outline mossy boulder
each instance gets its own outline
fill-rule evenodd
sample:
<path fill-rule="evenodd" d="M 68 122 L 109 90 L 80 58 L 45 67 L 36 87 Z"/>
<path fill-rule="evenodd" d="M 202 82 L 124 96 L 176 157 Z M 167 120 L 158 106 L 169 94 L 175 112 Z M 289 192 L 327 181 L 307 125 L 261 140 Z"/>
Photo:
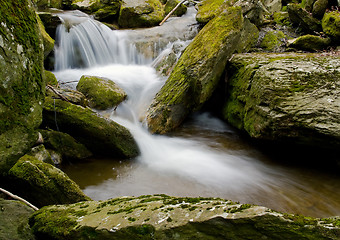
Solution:
<path fill-rule="evenodd" d="M 66 206 L 51 206 L 45 207 L 33 214 L 29 221 L 32 229 L 36 236 L 42 239 L 155 239 L 163 240 L 172 239 L 234 239 L 238 240 L 251 239 L 338 239 L 340 233 L 339 220 L 335 219 L 319 219 L 280 213 L 264 207 L 247 204 L 241 204 L 222 199 L 202 198 L 177 198 L 164 195 L 153 195 L 155 196 L 124 197 L 102 201 L 83 202 Z"/>
<path fill-rule="evenodd" d="M 340 12 L 338 11 L 331 11 L 333 12 L 328 12 L 324 14 L 324 16 L 322 20 L 322 26 L 323 32 L 333 39 L 336 43 L 340 43 Z"/>
<path fill-rule="evenodd" d="M 129 131 L 124 127 L 109 119 L 103 118 L 89 108 L 85 108 L 59 99 L 54 99 L 47 97 L 45 100 L 43 115 L 44 115 L 44 125 L 46 125 L 53 129 L 57 126 L 60 131 L 65 132 L 69 134 L 87 147 L 93 154 L 114 157 L 128 158 L 137 156 L 139 152 L 138 146 Z"/>
<path fill-rule="evenodd" d="M 322 31 L 321 22 L 320 20 L 315 18 L 300 5 L 298 4 L 289 4 L 288 3 L 287 8 L 289 15 L 290 20 L 292 24 L 302 29 L 304 32 L 309 33 L 320 32 Z"/>
<path fill-rule="evenodd" d="M 49 149 L 53 150 L 61 154 L 63 158 L 68 159 L 76 159 L 78 160 L 87 158 L 91 156 L 92 154 L 84 145 L 78 142 L 71 136 L 69 134 L 51 130 L 38 130 L 40 131 L 42 135 L 44 140 L 44 144 L 48 150 Z"/>
<path fill-rule="evenodd" d="M 165 5 L 164 9 L 165 11 L 165 15 L 167 15 L 182 1 L 180 0 L 168 0 L 166 4 Z M 172 13 L 172 15 L 177 16 L 181 16 L 187 12 L 187 8 L 186 5 L 182 4 Z"/>
<path fill-rule="evenodd" d="M 320 54 L 303 54 L 291 53 L 289 54 L 254 54 L 250 55 L 240 54 L 235 55 L 227 67 L 227 72 L 231 73 L 227 86 L 227 101 L 224 108 L 224 116 L 227 121 L 237 128 L 243 130 L 252 138 L 280 142 L 287 142 L 304 145 L 338 149 L 340 142 L 340 103 L 337 97 L 340 92 L 338 87 L 340 79 L 340 58 L 336 56 L 324 56 Z"/>
<path fill-rule="evenodd" d="M 162 5 L 159 0 L 141 0 L 137 1 L 131 0 L 125 0 L 121 7 L 118 22 L 120 27 L 127 28 L 152 27 L 157 25 L 163 20 L 164 16 L 164 10 Z"/>
<path fill-rule="evenodd" d="M 46 92 L 46 96 L 50 97 L 54 99 L 61 99 L 77 105 L 84 106 L 84 107 L 88 106 L 88 101 L 83 93 L 80 92 L 75 90 L 59 88 L 59 87 L 49 85 Z"/>
<path fill-rule="evenodd" d="M 197 4 L 198 10 L 196 15 L 196 19 L 198 23 L 204 24 L 208 23 L 210 20 L 219 15 L 223 8 L 229 7 L 236 1 L 230 0 L 232 1 L 218 0 L 204 0 L 200 2 Z"/>
<path fill-rule="evenodd" d="M 322 19 L 324 15 L 324 13 L 325 13 L 328 6 L 328 2 L 330 2 L 327 0 L 316 0 L 314 4 L 313 3 L 312 16 L 318 19 Z"/>
<path fill-rule="evenodd" d="M 331 43 L 331 39 L 329 38 L 324 38 L 319 36 L 311 35 L 304 35 L 295 39 L 289 40 L 289 45 L 287 46 L 291 47 L 307 51 L 318 51 L 323 50 L 330 46 Z"/>
<path fill-rule="evenodd" d="M 285 45 L 286 36 L 285 35 L 282 31 L 276 30 L 270 30 L 266 32 L 265 32 L 263 37 L 261 38 L 259 46 L 261 48 L 265 51 L 274 52 L 278 52 L 282 49 L 281 46 L 284 45 Z"/>
<path fill-rule="evenodd" d="M 0 199 L 0 239 L 32 240 L 36 239 L 32 232 L 28 223 L 29 217 L 33 214 L 34 210 L 21 202 L 17 201 Z"/>
<path fill-rule="evenodd" d="M 194 39 L 192 43 L 186 48 L 171 74 L 165 84 L 155 97 L 148 111 L 147 121 L 151 132 L 160 133 L 165 133 L 172 130 L 181 124 L 188 114 L 198 109 L 209 99 L 217 85 L 225 67 L 228 58 L 235 52 L 242 52 L 245 48 L 250 46 L 253 40 L 257 39 L 258 30 L 255 26 L 244 20 L 242 15 L 241 8 L 228 8 L 208 23 Z M 247 46 L 243 45 L 248 42 Z"/>
<path fill-rule="evenodd" d="M 54 85 L 54 86 L 58 85 L 58 81 L 54 74 L 52 72 L 45 70 L 44 71 L 44 75 L 46 84 L 49 85 Z"/>
<path fill-rule="evenodd" d="M 83 93 L 89 101 L 88 103 L 90 107 L 101 110 L 116 107 L 123 101 L 126 99 L 127 95 L 122 89 L 111 80 L 106 78 L 99 77 L 93 76 L 82 76 L 79 81 L 77 85 L 77 90 Z"/>
<path fill-rule="evenodd" d="M 35 158 L 40 161 L 42 161 L 46 163 L 53 164 L 54 164 L 53 160 L 52 160 L 51 156 L 43 144 L 40 144 L 40 145 L 33 147 L 30 152 L 27 153 L 27 155 L 33 156 Z"/>
<path fill-rule="evenodd" d="M 74 203 L 82 201 L 90 200 L 80 189 L 78 185 L 73 181 L 64 173 L 60 170 L 52 165 L 41 161 L 29 155 L 25 155 L 18 160 L 18 161 L 10 170 L 7 177 L 10 182 L 8 187 L 16 194 L 22 197 L 34 205 L 38 207 L 54 204 L 63 204 Z"/>
<path fill-rule="evenodd" d="M 56 30 L 58 26 L 59 25 L 61 24 L 61 20 L 60 19 L 56 14 L 49 12 L 39 12 L 37 13 L 42 22 L 47 33 L 52 39 L 56 39 Z"/>
<path fill-rule="evenodd" d="M 26 0 L 16 1 L 3 1 L 0 6 L 0 20 L 1 24 L 0 29 L 0 174 L 6 172 L 9 168 L 15 164 L 16 160 L 31 148 L 37 139 L 37 133 L 35 129 L 41 124 L 42 118 L 42 104 L 45 92 L 45 83 L 42 75 L 43 69 L 43 44 L 37 19 L 36 14 L 32 5 L 31 1 Z"/>
<path fill-rule="evenodd" d="M 41 20 L 38 14 L 37 17 L 39 27 L 43 41 L 44 49 L 44 57 L 46 58 L 52 51 L 54 47 L 54 38 L 53 40 L 46 31 L 44 25 Z"/>

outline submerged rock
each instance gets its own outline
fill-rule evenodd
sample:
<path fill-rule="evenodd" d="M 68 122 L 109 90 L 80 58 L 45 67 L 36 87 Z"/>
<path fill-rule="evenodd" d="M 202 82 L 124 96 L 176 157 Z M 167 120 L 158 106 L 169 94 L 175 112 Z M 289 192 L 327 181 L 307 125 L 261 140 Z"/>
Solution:
<path fill-rule="evenodd" d="M 58 125 L 59 130 L 69 134 L 83 144 L 93 153 L 97 155 L 101 155 L 113 157 L 119 157 L 128 158 L 137 156 L 139 152 L 138 146 L 129 131 L 124 127 L 109 119 L 101 117 L 91 109 L 82 107 L 59 99 L 54 99 L 47 97 L 45 100 L 43 115 L 44 115 L 44 124 L 55 130 Z"/>
<path fill-rule="evenodd" d="M 0 5 L 0 112 L 0 175 L 7 172 L 21 156 L 25 154 L 34 144 L 38 137 L 36 129 L 41 123 L 42 119 L 42 104 L 45 92 L 45 83 L 42 75 L 43 69 L 43 44 L 36 15 L 31 2 L 27 0 L 17 1 L 12 0 L 10 1 L 2 1 Z"/>
<path fill-rule="evenodd" d="M 36 239 L 31 231 L 30 227 L 28 223 L 29 217 L 33 214 L 34 210 L 21 202 L 17 201 L 9 200 L 0 199 L 0 239 L 32 240 Z"/>
<path fill-rule="evenodd" d="M 235 51 L 240 52 L 249 47 L 257 38 L 258 31 L 256 27 L 243 19 L 242 13 L 240 8 L 229 8 L 216 17 L 205 26 L 185 50 L 165 84 L 155 97 L 148 111 L 147 119 L 150 130 L 155 133 L 165 133 L 179 126 L 188 114 L 200 108 L 203 104 L 209 98 L 216 87 L 223 72 L 228 59 Z"/>
<path fill-rule="evenodd" d="M 64 204 L 90 200 L 80 189 L 78 185 L 73 181 L 64 173 L 60 170 L 52 165 L 41 161 L 31 156 L 26 155 L 19 159 L 19 160 L 10 170 L 7 177 L 10 182 L 8 184 L 10 189 L 16 194 L 38 207 L 54 204 Z"/>
<path fill-rule="evenodd" d="M 96 109 L 103 110 L 110 108 L 117 107 L 120 103 L 126 99 L 127 95 L 123 90 L 110 79 L 93 76 L 82 76 L 77 85 L 77 90 L 81 92 L 86 96 L 89 101 L 89 106 Z"/>
<path fill-rule="evenodd" d="M 245 131 L 253 138 L 267 140 L 285 141 L 329 148 L 338 148 L 340 141 L 340 98 L 336 97 L 340 95 L 340 56 L 324 56 L 320 54 L 303 54 L 291 53 L 289 54 L 236 54 L 229 64 L 227 70 L 230 74 L 227 86 L 227 100 L 224 110 L 224 116 L 227 121 L 237 128 Z"/>
<path fill-rule="evenodd" d="M 85 202 L 64 206 L 48 206 L 34 213 L 30 220 L 30 224 L 35 234 L 41 238 L 48 239 L 156 239 L 164 240 L 169 239 L 235 239 L 239 240 L 250 239 L 336 239 L 340 236 L 339 219 L 318 219 L 279 213 L 264 207 L 247 204 L 240 204 L 221 199 L 195 198 L 176 198 L 163 195 L 153 195 L 155 196 L 125 197 L 96 202 Z"/>

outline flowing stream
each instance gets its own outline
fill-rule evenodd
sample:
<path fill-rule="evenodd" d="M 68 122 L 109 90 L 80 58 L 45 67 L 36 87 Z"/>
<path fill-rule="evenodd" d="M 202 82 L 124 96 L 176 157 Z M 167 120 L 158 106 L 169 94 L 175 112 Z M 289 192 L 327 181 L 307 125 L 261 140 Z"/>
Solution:
<path fill-rule="evenodd" d="M 137 158 L 126 161 L 115 159 L 92 159 L 88 161 L 62 166 L 64 171 L 77 182 L 86 194 L 95 200 L 99 200 L 128 195 L 140 195 L 162 193 L 177 196 L 192 196 L 219 197 L 247 203 L 259 204 L 277 210 L 321 217 L 340 215 L 340 177 L 330 172 L 273 161 L 276 157 L 266 153 L 251 145 L 223 121 L 205 112 L 192 115 L 188 121 L 175 132 L 168 136 L 151 135 L 144 123 L 146 112 L 151 100 L 167 79 L 158 75 L 153 66 L 158 60 L 157 56 L 165 56 L 176 44 L 184 48 L 197 32 L 195 24 L 195 10 L 191 7 L 185 17 L 171 18 L 162 26 L 149 29 L 125 30 L 112 30 L 79 12 L 66 13 L 60 15 L 64 24 L 58 27 L 55 53 L 56 61 L 54 72 L 62 87 L 74 89 L 81 75 L 101 76 L 110 79 L 123 88 L 128 95 L 128 99 L 115 110 L 103 111 L 102 114 L 123 125 L 130 130 L 139 146 L 141 153 Z"/>

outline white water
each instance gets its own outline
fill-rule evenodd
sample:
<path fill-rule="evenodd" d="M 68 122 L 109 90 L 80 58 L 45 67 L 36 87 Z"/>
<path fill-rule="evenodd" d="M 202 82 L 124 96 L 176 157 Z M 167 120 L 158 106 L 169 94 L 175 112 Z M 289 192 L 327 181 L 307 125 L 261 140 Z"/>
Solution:
<path fill-rule="evenodd" d="M 290 193 L 291 189 L 304 189 L 302 185 L 291 180 L 289 175 L 276 168 L 267 166 L 252 156 L 252 151 L 239 150 L 225 147 L 206 136 L 202 137 L 198 134 L 187 137 L 177 137 L 150 135 L 143 121 L 148 107 L 152 99 L 164 83 L 166 79 L 158 75 L 153 67 L 153 58 L 143 56 L 137 49 L 132 40 L 139 40 L 144 33 L 148 38 L 154 30 L 161 39 L 163 33 L 174 31 L 173 26 L 179 26 L 175 17 L 161 27 L 146 30 L 126 31 L 112 31 L 105 26 L 84 17 L 73 19 L 68 15 L 63 16 L 67 26 L 60 27 L 58 31 L 58 39 L 59 45 L 56 51 L 56 69 L 55 74 L 62 87 L 75 88 L 78 81 L 82 75 L 90 75 L 104 77 L 112 80 L 124 89 L 128 95 L 128 99 L 114 111 L 105 111 L 101 113 L 130 129 L 142 153 L 133 162 L 133 167 L 124 170 L 120 169 L 119 177 L 114 177 L 116 168 L 108 169 L 108 178 L 104 181 L 85 187 L 84 192 L 92 198 L 97 200 L 126 195 L 137 195 L 159 193 L 184 196 L 217 196 L 247 202 L 262 204 L 267 203 L 278 204 L 275 199 L 268 199 L 266 193 L 277 191 L 285 186 L 289 186 L 288 193 L 275 192 L 291 204 L 295 204 L 294 194 Z M 195 124 L 207 135 L 211 132 L 225 136 L 234 133 L 225 123 L 207 114 L 202 114 L 194 117 Z M 160 44 L 168 41 L 163 39 L 157 41 L 157 48 L 154 52 L 165 54 L 170 51 L 171 43 L 189 39 L 180 37 L 180 33 L 176 33 L 169 44 Z M 190 29 L 190 23 L 194 22 L 194 13 L 192 9 L 185 18 Z M 195 29 L 191 33 L 182 31 L 186 36 L 194 35 Z M 303 193 L 308 197 L 309 192 L 305 189 Z M 91 179 L 96 175 L 86 177 Z"/>

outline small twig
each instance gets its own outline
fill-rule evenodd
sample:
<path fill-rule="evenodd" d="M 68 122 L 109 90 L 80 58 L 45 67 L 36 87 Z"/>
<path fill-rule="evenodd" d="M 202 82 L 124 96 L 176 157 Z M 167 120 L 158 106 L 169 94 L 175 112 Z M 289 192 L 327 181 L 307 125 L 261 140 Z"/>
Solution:
<path fill-rule="evenodd" d="M 57 95 L 62 99 L 68 102 L 71 102 L 69 100 L 55 90 L 51 85 L 47 85 L 46 87 L 50 89 Z"/>
<path fill-rule="evenodd" d="M 184 0 L 182 1 L 175 6 L 172 11 L 169 12 L 169 13 L 163 20 L 159 25 L 161 26 L 171 15 L 180 5 L 186 1 L 188 0 Z"/>
<path fill-rule="evenodd" d="M 0 188 L 0 191 L 8 195 L 12 198 L 23 202 L 32 208 L 36 211 L 40 209 L 36 207 L 24 199 L 16 195 L 15 195 L 4 189 Z"/>

